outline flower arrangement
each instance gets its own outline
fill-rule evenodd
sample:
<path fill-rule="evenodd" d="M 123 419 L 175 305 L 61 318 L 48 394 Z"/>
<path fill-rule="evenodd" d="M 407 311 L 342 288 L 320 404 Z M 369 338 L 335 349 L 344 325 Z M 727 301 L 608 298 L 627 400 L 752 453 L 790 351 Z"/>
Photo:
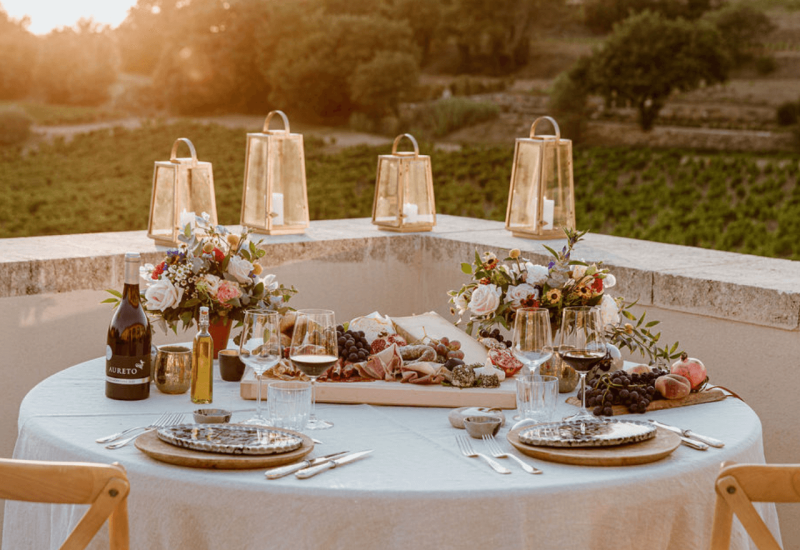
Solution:
<path fill-rule="evenodd" d="M 621 348 L 627 348 L 632 352 L 639 352 L 652 363 L 680 356 L 677 343 L 659 348 L 660 333 L 650 331 L 659 321 L 645 322 L 646 312 L 637 319 L 629 310 L 636 302 L 625 303 L 622 298 L 609 296 L 605 291 L 615 286 L 617 280 L 601 262 L 589 264 L 581 260 L 572 259 L 573 249 L 586 233 L 565 229 L 567 243 L 560 252 L 544 245 L 553 258 L 546 266 L 534 264 L 523 257 L 518 249 L 511 250 L 508 257 L 501 261 L 490 251 L 480 255 L 476 250 L 474 264 L 462 263 L 461 268 L 464 273 L 472 276 L 472 280 L 459 289 L 448 292 L 452 305 L 451 312 L 460 316 L 455 324 L 461 324 L 464 317 L 468 318 L 465 331 L 471 335 L 476 323 L 483 331 L 499 324 L 509 331 L 513 325 L 516 311 L 522 307 L 535 307 L 549 309 L 552 327 L 557 330 L 560 326 L 563 308 L 574 306 L 599 306 L 608 340 Z M 631 321 L 621 325 L 622 316 Z"/>
<path fill-rule="evenodd" d="M 140 274 L 146 285 L 142 298 L 143 306 L 154 322 L 166 331 L 168 327 L 177 332 L 178 322 L 182 322 L 184 329 L 188 328 L 199 315 L 199 308 L 205 306 L 209 308 L 210 322 L 227 324 L 228 320 L 243 321 L 245 309 L 260 307 L 285 312 L 289 307 L 285 304 L 297 291 L 293 288 L 286 288 L 275 280 L 275 274 L 262 276 L 262 266 L 256 262 L 266 254 L 250 239 L 248 229 L 239 234 L 232 233 L 223 226 L 212 225 L 206 213 L 191 220 L 182 216 L 183 231 L 179 238 L 182 243 L 179 248 L 167 251 L 165 258 L 157 265 L 146 264 L 140 268 Z M 104 302 L 118 303 L 121 295 L 118 291 L 109 290 L 115 297 Z"/>

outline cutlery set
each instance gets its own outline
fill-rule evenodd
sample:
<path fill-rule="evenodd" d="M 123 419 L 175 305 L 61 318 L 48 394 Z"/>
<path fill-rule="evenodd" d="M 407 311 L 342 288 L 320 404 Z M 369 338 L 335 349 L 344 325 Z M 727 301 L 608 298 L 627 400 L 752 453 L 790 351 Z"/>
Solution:
<path fill-rule="evenodd" d="M 164 413 L 161 417 L 151 424 L 146 426 L 141 426 L 128 429 L 122 432 L 99 438 L 95 441 L 98 443 L 110 443 L 105 447 L 112 450 L 120 448 L 135 440 L 139 436 L 156 429 L 163 427 L 177 425 L 183 423 L 184 413 Z M 140 432 L 121 440 L 118 440 L 131 432 Z"/>
<path fill-rule="evenodd" d="M 711 437 L 695 433 L 691 430 L 678 428 L 678 427 L 667 425 L 649 418 L 649 422 L 657 426 L 675 433 L 681 437 L 682 444 L 694 449 L 703 451 L 708 450 L 709 446 L 717 448 L 724 448 L 724 442 Z"/>
<path fill-rule="evenodd" d="M 350 453 L 346 451 L 335 453 L 309 460 L 304 460 L 297 463 L 270 469 L 265 472 L 265 477 L 270 480 L 280 478 L 288 475 L 294 473 L 298 479 L 307 479 L 320 473 L 355 461 L 365 457 L 373 452 L 373 450 L 366 450 L 357 452 Z"/>

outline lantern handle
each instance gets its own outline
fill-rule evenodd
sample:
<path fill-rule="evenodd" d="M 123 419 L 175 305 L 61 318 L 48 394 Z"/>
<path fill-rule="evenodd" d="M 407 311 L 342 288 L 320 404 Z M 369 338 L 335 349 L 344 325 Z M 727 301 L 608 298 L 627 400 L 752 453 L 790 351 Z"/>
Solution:
<path fill-rule="evenodd" d="M 190 140 L 186 138 L 178 138 L 175 142 L 172 149 L 170 158 L 170 162 L 178 163 L 177 156 L 177 151 L 180 141 L 186 143 L 190 150 L 192 162 L 192 166 L 195 166 L 198 162 L 195 148 Z"/>
<path fill-rule="evenodd" d="M 289 121 L 287 117 L 283 112 L 279 110 L 275 110 L 270 112 L 267 116 L 264 123 L 263 129 L 263 133 L 269 132 L 269 124 L 272 117 L 277 114 L 281 117 L 284 126 L 284 130 L 287 134 L 290 133 L 290 128 Z"/>
<path fill-rule="evenodd" d="M 414 137 L 410 134 L 406 133 L 397 136 L 393 143 L 392 151 L 392 155 L 397 155 L 397 150 L 398 144 L 403 137 L 407 137 L 412 143 L 414 148 L 414 157 L 419 157 L 419 149 L 418 144 Z M 411 152 L 401 152 L 400 155 L 407 155 Z"/>
<path fill-rule="evenodd" d="M 531 126 L 530 137 L 532 140 L 535 136 L 535 130 L 538 123 L 543 120 L 546 120 L 550 122 L 555 130 L 556 134 L 556 141 L 561 141 L 560 133 L 560 129 L 558 124 L 555 119 L 549 116 L 543 116 L 536 119 Z"/>

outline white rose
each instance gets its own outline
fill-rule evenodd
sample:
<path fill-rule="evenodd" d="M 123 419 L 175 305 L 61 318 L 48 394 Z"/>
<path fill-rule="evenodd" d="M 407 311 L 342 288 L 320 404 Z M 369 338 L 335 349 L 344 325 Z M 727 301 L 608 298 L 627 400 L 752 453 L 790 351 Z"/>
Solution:
<path fill-rule="evenodd" d="M 272 292 L 278 289 L 279 284 L 276 280 L 276 274 L 268 274 L 260 280 L 264 287 L 265 292 Z"/>
<path fill-rule="evenodd" d="M 212 274 L 205 274 L 202 279 L 202 283 L 204 284 L 208 291 L 211 296 L 216 296 L 218 291 L 221 280 L 220 278 Z"/>
<path fill-rule="evenodd" d="M 573 279 L 578 281 L 583 278 L 587 270 L 587 266 L 581 265 L 573 265 L 572 275 L 571 275 Z"/>
<path fill-rule="evenodd" d="M 606 289 L 614 287 L 616 283 L 616 277 L 611 274 L 607 274 L 603 280 L 603 285 L 604 289 Z"/>
<path fill-rule="evenodd" d="M 486 285 L 479 285 L 473 292 L 469 305 L 469 309 L 475 316 L 482 316 L 491 314 L 499 307 L 502 290 L 494 284 L 488 284 Z"/>
<path fill-rule="evenodd" d="M 457 309 L 459 315 L 461 315 L 467 310 L 469 303 L 469 293 L 465 292 L 459 295 L 454 298 L 454 303 Z"/>
<path fill-rule="evenodd" d="M 179 305 L 182 299 L 184 291 L 183 287 L 175 287 L 170 280 L 166 278 L 162 278 L 157 281 L 146 289 L 145 293 L 148 309 L 164 311 L 169 308 L 173 308 Z"/>
<path fill-rule="evenodd" d="M 542 285 L 548 279 L 549 270 L 547 267 L 539 265 L 535 265 L 529 262 L 525 264 L 527 273 L 525 278 L 525 282 L 531 285 Z"/>
<path fill-rule="evenodd" d="M 514 305 L 519 306 L 522 300 L 528 299 L 531 295 L 535 295 L 539 292 L 534 287 L 527 283 L 523 283 L 516 286 L 512 286 L 508 288 L 507 295 L 508 300 L 512 302 Z"/>
<path fill-rule="evenodd" d="M 238 256 L 231 256 L 227 268 L 227 272 L 234 276 L 238 282 L 243 283 L 249 282 L 250 280 L 249 274 L 253 271 L 253 264 L 250 262 Z"/>
<path fill-rule="evenodd" d="M 608 295 L 604 295 L 599 307 L 600 307 L 601 321 L 604 327 L 613 326 L 617 326 L 620 322 L 620 317 L 619 308 L 616 300 Z"/>

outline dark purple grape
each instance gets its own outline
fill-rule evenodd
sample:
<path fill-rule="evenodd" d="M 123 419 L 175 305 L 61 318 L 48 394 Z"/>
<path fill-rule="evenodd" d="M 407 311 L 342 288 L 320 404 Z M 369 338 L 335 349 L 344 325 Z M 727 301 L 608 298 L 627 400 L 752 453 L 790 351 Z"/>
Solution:
<path fill-rule="evenodd" d="M 358 362 L 359 358 L 357 354 L 355 353 L 350 353 L 347 359 L 349 361 L 352 363 Z"/>

